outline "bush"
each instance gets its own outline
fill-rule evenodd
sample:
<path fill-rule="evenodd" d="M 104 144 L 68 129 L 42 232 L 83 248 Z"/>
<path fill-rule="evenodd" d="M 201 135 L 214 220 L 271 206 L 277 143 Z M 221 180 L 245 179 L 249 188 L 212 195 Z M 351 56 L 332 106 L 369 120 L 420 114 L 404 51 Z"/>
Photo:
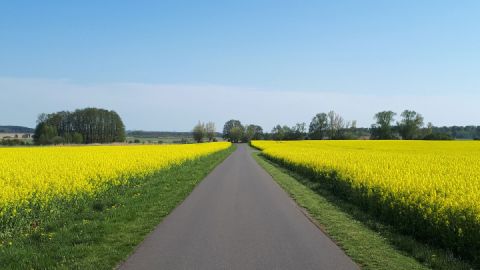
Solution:
<path fill-rule="evenodd" d="M 56 145 L 64 143 L 64 138 L 59 136 L 56 136 L 51 139 L 53 140 L 51 140 L 54 145 Z"/>
<path fill-rule="evenodd" d="M 180 140 L 176 140 L 172 142 L 175 144 L 185 144 L 189 143 L 187 139 L 183 138 Z"/>
<path fill-rule="evenodd" d="M 0 145 L 9 146 L 22 145 L 26 145 L 27 143 L 25 141 L 18 139 L 3 139 L 0 141 Z"/>
<path fill-rule="evenodd" d="M 453 139 L 449 134 L 443 133 L 434 133 L 424 136 L 423 140 L 453 140 Z"/>

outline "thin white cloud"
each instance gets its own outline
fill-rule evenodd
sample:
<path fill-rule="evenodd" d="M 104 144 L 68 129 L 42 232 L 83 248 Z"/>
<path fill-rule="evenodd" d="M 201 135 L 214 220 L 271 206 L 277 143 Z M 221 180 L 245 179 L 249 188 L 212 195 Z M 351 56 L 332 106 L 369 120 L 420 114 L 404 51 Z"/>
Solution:
<path fill-rule="evenodd" d="M 115 110 L 122 116 L 128 129 L 161 130 L 172 130 L 181 131 L 190 130 L 197 121 L 215 121 L 220 132 L 224 122 L 230 119 L 238 119 L 245 123 L 257 123 L 269 131 L 276 123 L 291 125 L 297 122 L 309 122 L 315 113 L 335 110 L 349 120 L 358 120 L 358 126 L 368 126 L 373 122 L 372 117 L 376 112 L 389 109 L 399 113 L 405 109 L 413 109 L 423 114 L 426 121 L 439 125 L 480 125 L 480 109 L 478 105 L 480 95 L 458 95 L 454 93 L 450 95 L 391 95 L 377 96 L 373 95 L 306 91 L 278 91 L 218 85 L 174 85 L 127 83 L 95 84 L 80 84 L 65 80 L 56 80 L 25 78 L 0 78 L 0 125 L 11 124 L 34 126 L 36 117 L 39 113 L 73 109 L 91 106 Z"/>

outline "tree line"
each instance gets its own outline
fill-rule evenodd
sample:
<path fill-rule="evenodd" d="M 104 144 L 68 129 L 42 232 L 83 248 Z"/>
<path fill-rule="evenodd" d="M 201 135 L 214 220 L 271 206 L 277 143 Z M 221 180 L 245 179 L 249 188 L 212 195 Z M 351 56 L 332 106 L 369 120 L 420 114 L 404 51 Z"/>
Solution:
<path fill-rule="evenodd" d="M 48 114 L 41 114 L 38 118 L 33 138 L 35 144 L 39 145 L 58 144 L 66 143 L 71 144 L 109 143 L 116 142 L 125 142 L 125 127 L 119 115 L 114 111 L 96 108 L 77 109 L 74 112 L 64 111 Z"/>
<path fill-rule="evenodd" d="M 312 140 L 321 140 L 325 139 L 336 140 L 359 139 L 388 140 L 400 139 L 407 140 L 450 140 L 456 138 L 455 134 L 469 134 L 470 138 L 480 138 L 480 127 L 435 127 L 429 122 L 425 127 L 423 115 L 412 110 L 404 110 L 400 115 L 400 119 L 396 121 L 396 113 L 392 111 L 382 111 L 375 114 L 373 118 L 376 122 L 369 128 L 357 128 L 355 120 L 351 121 L 347 121 L 339 114 L 333 111 L 326 113 L 319 113 L 314 116 L 308 125 L 304 122 L 298 123 L 291 127 L 284 125 L 275 125 L 269 134 L 264 132 L 261 126 L 251 124 L 243 126 L 239 120 L 230 120 L 225 123 L 223 131 L 223 135 L 224 139 L 232 142 L 247 142 L 251 140 L 303 140 L 307 139 Z"/>
<path fill-rule="evenodd" d="M 401 114 L 401 121 L 395 121 L 396 112 L 390 111 L 382 111 L 375 114 L 374 118 L 377 122 L 371 126 L 371 139 L 390 140 L 394 139 L 413 140 L 417 139 L 424 140 L 450 140 L 454 139 L 448 134 L 434 130 L 433 124 L 429 122 L 424 128 L 424 119 L 422 115 L 412 110 L 404 110 Z"/>
<path fill-rule="evenodd" d="M 435 133 L 445 134 L 453 138 L 458 139 L 471 139 L 480 140 L 480 126 L 475 126 L 472 125 L 468 126 L 454 126 L 432 127 L 432 132 Z"/>
<path fill-rule="evenodd" d="M 216 132 L 215 125 L 213 122 L 209 122 L 205 123 L 199 121 L 197 125 L 193 127 L 192 135 L 194 139 L 197 143 L 200 143 L 204 141 L 204 139 L 208 141 L 208 142 L 212 142 L 217 141 L 216 136 Z"/>
<path fill-rule="evenodd" d="M 223 133 L 224 139 L 234 142 L 247 142 L 251 140 L 293 140 L 316 139 L 323 139 L 327 138 L 336 139 L 352 139 L 357 131 L 356 128 L 356 121 L 346 121 L 338 114 L 332 111 L 328 113 L 319 113 L 313 118 L 309 126 L 304 122 L 298 123 L 291 127 L 290 126 L 277 124 L 269 133 L 263 131 L 262 127 L 254 124 L 243 126 L 239 120 L 230 120 L 225 123 Z"/>
<path fill-rule="evenodd" d="M 239 120 L 231 120 L 226 122 L 223 129 L 223 139 L 236 143 L 241 142 L 247 142 L 251 140 L 257 140 L 264 139 L 264 135 L 262 127 L 252 124 L 244 126 Z M 205 141 L 211 142 L 213 141 L 217 141 L 217 133 L 215 128 L 215 124 L 212 122 L 202 123 L 204 122 L 198 122 L 198 124 L 194 126 L 192 132 L 194 140 L 199 143 Z"/>

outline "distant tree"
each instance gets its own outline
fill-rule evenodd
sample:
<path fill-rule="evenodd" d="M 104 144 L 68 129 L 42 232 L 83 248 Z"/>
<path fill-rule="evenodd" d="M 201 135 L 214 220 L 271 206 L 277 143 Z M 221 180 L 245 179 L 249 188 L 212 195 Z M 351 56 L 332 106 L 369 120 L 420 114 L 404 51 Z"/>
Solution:
<path fill-rule="evenodd" d="M 271 132 L 271 139 L 276 140 L 284 140 L 286 139 L 286 135 L 290 132 L 290 128 L 286 126 L 277 125 L 275 126 L 274 126 Z"/>
<path fill-rule="evenodd" d="M 64 142 L 64 138 L 60 136 L 56 136 L 52 138 L 52 144 L 56 145 L 63 144 Z"/>
<path fill-rule="evenodd" d="M 423 132 L 422 136 L 425 137 L 433 134 L 433 129 L 434 127 L 432 123 L 430 122 L 428 122 L 426 127 L 424 128 L 422 134 Z"/>
<path fill-rule="evenodd" d="M 293 140 L 304 140 L 307 134 L 306 125 L 306 123 L 302 122 L 303 123 L 298 123 L 290 129 L 288 134 L 287 137 L 288 139 Z"/>
<path fill-rule="evenodd" d="M 356 121 L 345 121 L 343 117 L 333 111 L 331 111 L 326 114 L 322 113 L 317 114 L 312 120 L 309 127 L 309 132 L 308 134 L 310 139 L 320 139 L 327 138 L 333 140 L 337 140 L 352 139 L 362 135 L 364 133 L 368 133 L 368 131 L 362 129 L 358 130 L 356 126 Z"/>
<path fill-rule="evenodd" d="M 453 138 L 449 135 L 445 133 L 432 133 L 427 135 L 422 138 L 424 140 L 453 140 Z"/>
<path fill-rule="evenodd" d="M 78 133 L 79 132 L 74 132 L 72 135 L 72 140 L 71 142 L 75 144 L 82 144 L 83 142 L 83 138 L 82 134 Z"/>
<path fill-rule="evenodd" d="M 46 113 L 43 113 L 39 114 L 37 118 L 37 122 L 35 123 L 39 124 L 43 122 L 46 122 L 47 118 L 48 120 L 48 115 Z"/>
<path fill-rule="evenodd" d="M 262 140 L 273 140 L 272 135 L 272 133 L 270 132 L 264 132 L 262 138 Z"/>
<path fill-rule="evenodd" d="M 382 111 L 375 114 L 374 118 L 377 122 L 371 126 L 371 139 L 388 140 L 393 139 L 395 138 L 394 129 L 391 124 L 394 122 L 394 116 L 397 114 L 392 111 Z"/>
<path fill-rule="evenodd" d="M 310 139 L 316 140 L 320 140 L 324 138 L 326 134 L 326 131 L 328 127 L 328 123 L 327 114 L 323 113 L 318 113 L 312 120 L 309 126 L 309 133 L 308 135 Z"/>
<path fill-rule="evenodd" d="M 341 139 L 349 140 L 357 138 L 356 131 L 357 133 L 357 121 L 355 120 L 351 121 L 349 121 L 345 124 L 342 134 L 343 132 L 343 138 Z"/>
<path fill-rule="evenodd" d="M 216 130 L 215 129 L 215 123 L 211 122 L 209 122 L 205 124 L 205 130 L 206 136 L 209 142 L 213 141 L 214 137 L 215 139 L 215 134 Z"/>
<path fill-rule="evenodd" d="M 83 143 L 102 143 L 121 142 L 125 141 L 125 127 L 119 115 L 114 111 L 110 111 L 102 109 L 92 108 L 87 108 L 71 112 L 63 111 L 50 114 L 41 114 L 38 118 L 33 141 L 37 144 L 50 144 L 54 143 L 51 139 L 56 136 L 62 137 L 64 142 L 69 143 L 73 142 L 73 134 L 77 133 L 81 134 Z M 56 131 L 52 137 L 52 131 L 44 127 L 51 127 Z"/>
<path fill-rule="evenodd" d="M 252 140 L 254 133 L 254 131 L 251 125 L 248 125 L 244 126 L 244 131 L 242 141 L 245 142 L 250 142 Z"/>
<path fill-rule="evenodd" d="M 281 125 L 277 125 L 273 127 L 270 133 L 272 141 L 273 140 L 283 140 L 284 138 L 284 131 Z"/>
<path fill-rule="evenodd" d="M 240 142 L 244 135 L 244 132 L 243 128 L 238 126 L 235 126 L 229 130 L 229 134 L 228 138 L 231 142 L 236 143 Z"/>
<path fill-rule="evenodd" d="M 52 144 L 53 140 L 52 139 L 58 135 L 56 128 L 44 122 L 41 122 L 37 124 L 33 137 L 34 138 L 34 142 L 39 145 L 45 145 Z"/>
<path fill-rule="evenodd" d="M 71 133 L 67 133 L 61 138 L 63 139 L 63 143 L 69 144 L 72 143 L 72 135 Z"/>
<path fill-rule="evenodd" d="M 245 141 L 247 142 L 253 140 L 259 140 L 263 138 L 263 128 L 257 125 L 249 124 L 251 125 L 247 125 L 245 129 L 244 140 Z"/>
<path fill-rule="evenodd" d="M 327 133 L 329 139 L 333 140 L 344 139 L 344 135 L 343 133 L 346 127 L 345 122 L 345 120 L 338 114 L 333 111 L 330 111 L 327 115 L 328 124 Z"/>
<path fill-rule="evenodd" d="M 198 122 L 198 123 L 193 129 L 193 136 L 194 140 L 198 143 L 202 142 L 204 137 L 206 136 L 206 128 L 204 123 Z"/>
<path fill-rule="evenodd" d="M 419 131 L 420 129 L 423 125 L 423 117 L 415 111 L 414 111 L 407 110 L 403 111 L 401 115 L 402 119 L 401 122 L 397 123 L 399 133 L 404 140 L 411 140 L 417 138 L 419 135 Z"/>
<path fill-rule="evenodd" d="M 241 140 L 243 136 L 244 130 L 244 128 L 239 120 L 232 120 L 234 119 L 227 121 L 224 126 L 223 133 L 223 138 L 229 141 L 233 142 L 237 142 Z M 235 127 L 235 134 L 232 135 L 231 132 Z M 240 134 L 240 136 L 238 139 L 238 134 Z"/>
<path fill-rule="evenodd" d="M 306 138 L 307 134 L 306 128 L 306 124 L 304 123 L 298 123 L 294 126 L 293 127 L 289 127 L 286 125 L 280 126 L 282 125 L 276 125 L 272 130 L 270 134 L 264 134 L 264 138 L 266 139 L 279 140 L 302 140 Z"/>
<path fill-rule="evenodd" d="M 8 139 L 2 138 L 4 139 L 0 140 L 0 145 L 10 146 L 19 145 L 26 145 L 29 144 L 24 141 L 25 140 L 15 139 Z"/>
<path fill-rule="evenodd" d="M 433 126 L 431 127 L 432 131 L 432 134 L 445 134 L 454 139 L 469 139 L 480 138 L 480 126 L 452 126 L 446 127 L 448 126 L 438 127 Z M 428 124 L 427 127 L 422 130 L 423 135 L 428 134 L 429 130 Z"/>
<path fill-rule="evenodd" d="M 421 139 L 426 140 L 452 140 L 454 139 L 449 133 L 437 128 L 430 122 L 428 122 L 426 127 L 421 130 Z"/>

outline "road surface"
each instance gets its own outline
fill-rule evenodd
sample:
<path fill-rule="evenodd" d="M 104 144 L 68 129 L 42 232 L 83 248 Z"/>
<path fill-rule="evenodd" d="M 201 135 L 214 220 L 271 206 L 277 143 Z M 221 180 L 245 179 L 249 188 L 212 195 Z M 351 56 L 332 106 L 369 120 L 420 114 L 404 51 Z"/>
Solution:
<path fill-rule="evenodd" d="M 180 206 L 175 209 L 144 241 L 137 249 L 119 268 L 123 270 L 160 269 L 327 269 L 358 269 L 357 265 L 321 231 L 304 216 L 291 199 L 255 161 L 247 145 L 238 145 L 238 149 L 203 180 Z"/>

